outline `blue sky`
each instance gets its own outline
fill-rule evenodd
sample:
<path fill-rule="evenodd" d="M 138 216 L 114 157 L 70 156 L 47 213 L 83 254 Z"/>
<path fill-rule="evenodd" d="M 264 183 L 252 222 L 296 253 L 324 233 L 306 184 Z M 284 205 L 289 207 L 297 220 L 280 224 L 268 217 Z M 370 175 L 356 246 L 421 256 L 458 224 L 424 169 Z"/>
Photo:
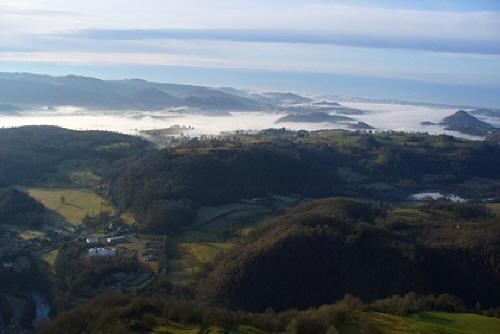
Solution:
<path fill-rule="evenodd" d="M 435 0 L 405 1 L 387 0 L 371 1 L 279 0 L 275 1 L 197 0 L 143 0 L 139 2 L 116 0 L 50 0 L 3 0 L 0 4 L 0 71 L 9 72 L 18 71 L 60 75 L 75 74 L 117 79 L 135 77 L 159 81 L 261 89 L 277 89 L 313 93 L 413 100 L 427 102 L 500 107 L 500 0 Z"/>

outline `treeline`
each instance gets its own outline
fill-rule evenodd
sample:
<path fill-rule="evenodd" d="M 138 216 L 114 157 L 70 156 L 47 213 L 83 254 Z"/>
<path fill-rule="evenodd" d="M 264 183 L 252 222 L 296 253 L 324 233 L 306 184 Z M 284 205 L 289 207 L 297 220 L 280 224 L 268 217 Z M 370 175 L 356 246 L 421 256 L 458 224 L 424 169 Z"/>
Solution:
<path fill-rule="evenodd" d="M 372 311 L 392 314 L 400 316 L 426 311 L 463 312 L 474 312 L 492 315 L 499 310 L 482 310 L 477 307 L 468 310 L 461 299 L 451 295 L 418 295 L 410 293 L 403 296 L 394 296 L 367 304 L 355 297 L 347 295 L 336 303 L 306 310 L 288 310 L 280 313 L 269 309 L 262 313 L 237 312 L 203 306 L 192 301 L 177 300 L 167 296 L 143 297 L 119 294 L 102 295 L 88 303 L 61 314 L 51 324 L 40 330 L 40 334 L 105 333 L 123 333 L 150 332 L 169 321 L 199 327 L 201 331 L 211 326 L 218 326 L 228 332 L 235 331 L 241 325 L 250 326 L 267 333 L 295 333 L 300 334 L 335 333 L 346 324 L 353 326 L 359 333 L 373 334 L 381 332 L 377 327 L 366 319 L 366 312 Z"/>
<path fill-rule="evenodd" d="M 29 227 L 39 227 L 44 223 L 46 210 L 43 205 L 25 193 L 15 188 L 9 187 L 7 188 L 0 188 L 0 225 L 4 224 Z"/>
<path fill-rule="evenodd" d="M 14 305 L 12 304 L 6 294 L 5 294 L 0 291 L 0 316 L 3 322 L 0 328 L 4 329 L 8 327 L 11 323 L 15 322 L 17 327 L 28 329 L 33 329 L 33 320 L 36 316 L 36 304 L 33 298 L 29 293 L 15 292 L 9 291 L 9 297 L 19 298 L 22 302 Z"/>
<path fill-rule="evenodd" d="M 320 200 L 299 207 L 262 225 L 246 242 L 230 250 L 217 262 L 197 289 L 197 299 L 214 306 L 260 312 L 271 306 L 278 311 L 293 308 L 304 308 L 331 303 L 349 292 L 369 302 L 395 294 L 402 294 L 412 291 L 422 294 L 434 294 L 449 293 L 462 297 L 470 306 L 479 301 L 486 306 L 497 306 L 500 299 L 500 229 L 498 224 L 483 224 L 481 233 L 474 229 L 464 234 L 461 241 L 453 240 L 435 245 L 427 243 L 425 232 L 415 238 L 415 230 L 395 232 L 387 228 L 384 207 L 375 203 L 336 198 Z"/>
<path fill-rule="evenodd" d="M 350 196 L 388 198 L 391 194 L 373 189 L 368 190 L 364 185 L 380 182 L 386 183 L 397 189 L 409 189 L 426 184 L 431 174 L 432 185 L 459 182 L 471 177 L 500 178 L 500 145 L 493 142 L 475 142 L 462 140 L 447 136 L 401 135 L 337 134 L 330 136 L 317 135 L 304 138 L 292 137 L 274 138 L 273 136 L 234 143 L 230 141 L 198 142 L 190 143 L 189 148 L 155 151 L 131 164 L 116 180 L 116 190 L 122 206 L 133 211 L 145 226 L 149 225 L 148 221 L 155 222 L 161 221 L 172 225 L 162 229 L 162 233 L 175 230 L 180 226 L 191 223 L 194 219 L 187 219 L 190 215 L 183 215 L 182 219 L 166 218 L 174 208 L 184 209 L 189 208 L 195 209 L 200 205 L 215 205 L 233 202 L 246 198 L 261 197 L 269 194 L 298 195 L 315 198 L 346 194 Z M 347 176 L 339 176 L 338 170 L 348 171 Z M 155 227 L 143 227 L 153 232 Z"/>
<path fill-rule="evenodd" d="M 46 268 L 37 262 L 39 261 L 28 254 L 17 254 L 18 258 L 23 258 L 29 264 L 22 270 L 3 270 L 5 269 L 0 270 L 0 292 L 5 291 L 5 292 L 22 291 L 40 291 L 44 293 L 49 292 L 51 287 L 51 283 L 47 274 Z M 7 261 L 9 259 L 3 259 Z"/>
<path fill-rule="evenodd" d="M 334 156 L 323 155 L 318 151 L 303 151 L 262 144 L 258 146 L 239 149 L 219 150 L 205 152 L 194 150 L 184 154 L 169 150 L 165 150 L 153 153 L 137 161 L 118 177 L 116 187 L 123 207 L 131 209 L 140 219 L 146 229 L 163 233 L 173 231 L 194 221 L 193 210 L 200 205 L 214 205 L 237 201 L 243 198 L 252 198 L 272 193 L 287 194 L 297 194 L 316 197 L 331 193 L 339 182 L 335 169 L 327 166 L 334 163 Z"/>
<path fill-rule="evenodd" d="M 135 272 L 140 269 L 136 257 L 125 257 L 121 256 L 107 257 L 88 257 L 86 251 L 88 247 L 75 243 L 71 242 L 62 246 L 60 249 L 54 265 L 54 279 L 53 302 L 54 310 L 61 311 L 73 307 L 78 300 L 84 298 L 91 298 L 95 296 L 102 284 L 108 280 L 110 275 L 117 273 L 122 273 Z"/>
<path fill-rule="evenodd" d="M 464 220 L 469 220 L 490 218 L 494 216 L 494 215 L 488 207 L 482 203 L 464 202 L 454 202 L 444 198 L 439 198 L 441 199 L 427 201 L 422 209 L 424 211 L 432 213 L 439 211 L 444 211 L 453 214 L 456 218 Z"/>
<path fill-rule="evenodd" d="M 17 329 L 22 328 L 28 330 L 32 330 L 32 322 L 36 314 L 36 304 L 32 296 L 32 292 L 35 291 L 46 295 L 50 295 L 52 291 L 52 284 L 49 273 L 50 270 L 46 264 L 41 262 L 27 251 L 18 253 L 13 257 L 2 258 L 3 262 L 11 261 L 15 263 L 18 261 L 23 261 L 23 267 L 12 270 L 0 268 L 0 331 L 5 328 L 14 323 Z"/>
<path fill-rule="evenodd" d="M 140 154 L 149 144 L 136 137 L 101 131 L 75 131 L 49 126 L 27 126 L 18 128 L 6 128 L 0 129 L 0 186 L 15 185 L 29 185 L 47 180 L 49 178 L 59 178 L 61 182 L 68 181 L 68 176 L 60 175 L 62 167 L 68 168 L 87 168 L 96 172 L 106 168 L 111 162 L 130 156 Z"/>

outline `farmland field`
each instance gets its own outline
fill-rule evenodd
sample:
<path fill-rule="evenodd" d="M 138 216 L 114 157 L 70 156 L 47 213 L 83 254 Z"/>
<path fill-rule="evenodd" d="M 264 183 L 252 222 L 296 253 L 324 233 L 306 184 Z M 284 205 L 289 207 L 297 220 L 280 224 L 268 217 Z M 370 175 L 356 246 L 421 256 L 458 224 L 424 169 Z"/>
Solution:
<path fill-rule="evenodd" d="M 234 246 L 239 240 L 250 232 L 258 222 L 272 215 L 271 211 L 262 206 L 239 203 L 234 203 L 225 205 L 213 207 L 203 207 L 199 209 L 197 222 L 192 226 L 178 234 L 172 241 L 176 244 L 176 252 L 168 261 L 168 266 L 169 278 L 173 283 L 185 284 L 192 281 L 196 274 L 204 264 L 212 262 L 218 255 Z"/>
<path fill-rule="evenodd" d="M 422 312 L 412 317 L 412 320 L 416 321 L 417 329 L 423 333 L 445 333 L 456 334 L 460 333 L 479 334 L 489 334 L 500 333 L 500 319 L 490 318 L 474 314 L 456 314 L 440 312 Z"/>
<path fill-rule="evenodd" d="M 54 266 L 59 250 L 57 249 L 53 250 L 52 250 L 46 253 L 42 256 L 42 260 L 43 260 L 48 263 L 51 267 L 55 267 Z"/>
<path fill-rule="evenodd" d="M 25 230 L 20 233 L 20 237 L 25 240 L 29 240 L 44 237 L 45 235 L 45 233 L 35 230 Z"/>
<path fill-rule="evenodd" d="M 493 334 L 500 333 L 500 319 L 492 318 L 474 314 L 449 313 L 443 312 L 423 312 L 407 317 L 400 317 L 382 313 L 370 312 L 364 314 L 366 320 L 380 330 L 383 334 Z M 350 334 L 358 333 L 358 329 L 351 325 L 345 325 L 340 332 L 342 334 Z"/>
<path fill-rule="evenodd" d="M 159 326 L 155 329 L 153 333 L 158 334 L 166 333 L 173 334 L 196 334 L 202 332 L 200 327 L 196 326 L 186 326 L 176 323 L 170 322 L 166 325 Z M 231 331 L 231 333 L 240 334 L 259 334 L 263 332 L 252 327 L 246 326 L 240 326 L 235 330 Z M 207 333 L 219 334 L 226 333 L 223 328 L 212 326 L 208 329 Z"/>
<path fill-rule="evenodd" d="M 56 212 L 71 224 L 76 225 L 81 224 L 82 219 L 87 215 L 94 216 L 101 212 L 105 212 L 114 213 L 114 209 L 108 201 L 91 191 L 83 189 L 61 188 L 54 189 L 44 188 L 32 188 L 28 190 L 28 194 L 42 203 L 48 208 Z"/>
<path fill-rule="evenodd" d="M 171 281 L 175 283 L 186 283 L 192 280 L 194 276 L 202 266 L 203 264 L 212 262 L 216 256 L 229 249 L 235 245 L 231 242 L 222 242 L 216 243 L 202 242 L 198 243 L 190 242 L 185 243 L 179 243 L 177 248 L 178 248 L 177 256 L 169 262 L 169 276 Z"/>
<path fill-rule="evenodd" d="M 495 215 L 500 216 L 500 203 L 491 203 L 487 205 L 488 207 Z"/>

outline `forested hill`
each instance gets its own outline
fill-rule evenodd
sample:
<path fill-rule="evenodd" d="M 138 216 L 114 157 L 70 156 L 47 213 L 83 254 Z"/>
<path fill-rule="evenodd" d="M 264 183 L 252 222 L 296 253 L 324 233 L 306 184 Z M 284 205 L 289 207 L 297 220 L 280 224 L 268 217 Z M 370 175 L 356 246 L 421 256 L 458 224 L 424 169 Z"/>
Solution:
<path fill-rule="evenodd" d="M 464 235 L 467 240 L 442 242 L 438 245 L 431 245 L 428 235 L 414 236 L 417 230 L 407 227 L 408 231 L 397 232 L 386 227 L 389 221 L 386 209 L 373 203 L 341 199 L 326 199 L 304 205 L 261 226 L 248 242 L 230 251 L 215 267 L 198 291 L 198 299 L 214 306 L 247 311 L 263 311 L 269 307 L 278 310 L 297 308 L 301 309 L 331 303 L 342 298 L 346 294 L 354 294 L 367 302 L 397 294 L 412 292 L 423 294 L 437 294 L 448 293 L 461 297 L 470 305 L 479 302 L 483 305 L 496 306 L 500 297 L 500 230 L 497 224 L 481 224 L 482 233 L 468 233 Z M 458 210 L 461 205 L 456 204 L 447 210 Z"/>
<path fill-rule="evenodd" d="M 439 136 L 388 134 L 374 135 L 332 131 L 325 131 L 302 137 L 295 135 L 280 136 L 266 135 L 243 137 L 237 141 L 219 140 L 204 142 L 192 142 L 189 147 L 151 152 L 126 168 L 117 179 L 116 188 L 122 205 L 144 220 L 154 220 L 158 213 L 172 210 L 160 210 L 165 206 L 196 207 L 200 205 L 215 205 L 274 194 L 308 197 L 322 197 L 344 195 L 360 197 L 394 198 L 395 194 L 414 188 L 444 186 L 476 177 L 500 179 L 500 144 L 493 142 L 477 142 L 461 140 L 447 136 Z M 377 187 L 381 184 L 385 185 L 381 190 Z M 174 225 L 189 223 L 189 220 Z"/>
<path fill-rule="evenodd" d="M 44 222 L 44 215 L 46 211 L 45 207 L 40 203 L 23 192 L 14 188 L 0 188 L 0 225 L 7 224 L 28 227 L 40 227 Z"/>
<path fill-rule="evenodd" d="M 88 170 L 98 174 L 108 167 L 114 161 L 139 154 L 150 146 L 149 144 L 139 138 L 110 132 L 96 131 L 76 131 L 50 126 L 27 126 L 18 128 L 6 128 L 0 129 L 0 186 L 13 185 L 28 185 L 45 182 L 50 179 L 57 178 L 56 182 L 65 182 L 69 177 L 68 172 L 75 169 Z"/>

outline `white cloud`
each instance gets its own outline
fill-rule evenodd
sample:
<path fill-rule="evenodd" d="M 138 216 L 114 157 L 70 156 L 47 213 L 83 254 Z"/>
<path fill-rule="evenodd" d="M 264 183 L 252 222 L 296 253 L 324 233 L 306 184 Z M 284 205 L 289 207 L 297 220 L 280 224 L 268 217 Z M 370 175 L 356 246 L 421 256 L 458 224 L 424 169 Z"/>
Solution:
<path fill-rule="evenodd" d="M 24 52 L 0 52 L 0 62 L 32 62 L 64 64 L 97 65 L 141 65 L 164 66 L 187 66 L 196 67 L 253 69 L 292 72 L 304 72 L 350 74 L 375 77 L 407 79 L 440 83 L 485 84 L 500 84 L 500 56 L 488 55 L 465 55 L 408 51 L 401 51 L 388 57 L 385 50 L 357 48 L 326 45 L 316 45 L 277 43 L 251 43 L 220 41 L 195 41 L 164 40 L 144 41 L 90 41 L 98 44 L 91 46 L 85 45 L 86 51 L 78 51 L 82 45 L 75 45 L 75 51 L 59 50 Z M 119 52 L 120 49 L 136 51 Z"/>
<path fill-rule="evenodd" d="M 112 0 L 70 0 L 25 0 L 14 2 L 8 1 L 0 6 L 0 20 L 3 29 L 34 33 L 70 31 L 91 28 L 151 29 L 172 28 L 280 29 L 317 30 L 340 34 L 402 38 L 421 38 L 432 37 L 479 40 L 500 40 L 500 14 L 493 12 L 447 12 L 370 8 L 353 6 L 317 4 L 305 1 L 278 2 L 216 0 L 212 1 L 178 0 L 150 0 L 134 1 Z M 23 15 L 31 20 L 22 20 Z"/>
<path fill-rule="evenodd" d="M 387 40 L 444 41 L 500 43 L 500 12 L 454 12 L 390 9 L 296 1 L 164 0 L 125 1 L 121 0 L 8 0 L 0 2 L 0 61 L 91 64 L 128 64 L 240 68 L 337 73 L 441 82 L 454 82 L 474 84 L 498 84 L 500 76 L 499 56 L 485 56 L 436 54 L 410 51 L 339 47 L 328 45 L 310 45 L 278 43 L 248 43 L 217 41 L 164 40 L 120 41 L 87 40 L 76 36 L 63 38 L 54 35 L 89 29 L 179 29 L 188 28 L 211 29 L 261 29 L 309 32 Z"/>

